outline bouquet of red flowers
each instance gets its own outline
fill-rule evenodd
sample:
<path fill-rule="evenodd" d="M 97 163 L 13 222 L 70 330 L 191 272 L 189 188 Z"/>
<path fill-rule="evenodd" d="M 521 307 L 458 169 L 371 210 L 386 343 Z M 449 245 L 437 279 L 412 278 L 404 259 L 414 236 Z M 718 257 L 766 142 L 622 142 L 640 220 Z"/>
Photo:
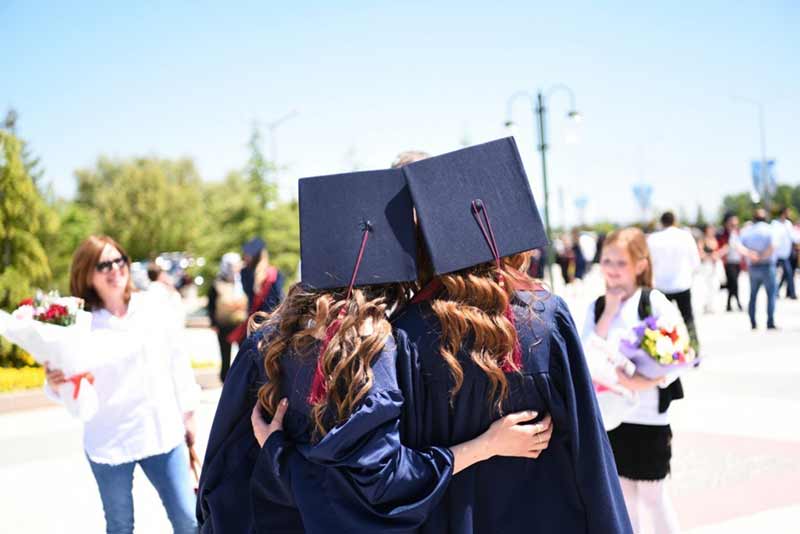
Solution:
<path fill-rule="evenodd" d="M 52 324 L 60 326 L 70 326 L 76 323 L 78 316 L 78 312 L 83 310 L 83 300 L 73 297 L 60 297 L 56 294 L 51 294 L 46 296 L 39 294 L 35 297 L 27 298 L 20 302 L 19 306 L 12 314 L 15 318 L 22 319 L 32 319 L 43 323 Z"/>
<path fill-rule="evenodd" d="M 93 386 L 94 378 L 87 370 L 91 341 L 91 314 L 83 310 L 83 300 L 73 297 L 61 297 L 56 293 L 45 295 L 40 293 L 35 297 L 23 300 L 12 315 L 0 310 L 0 334 L 28 352 L 41 364 L 48 362 L 52 367 L 63 370 L 67 382 L 59 387 L 57 393 L 70 413 L 84 421 L 89 420 L 97 411 L 97 395 Z"/>

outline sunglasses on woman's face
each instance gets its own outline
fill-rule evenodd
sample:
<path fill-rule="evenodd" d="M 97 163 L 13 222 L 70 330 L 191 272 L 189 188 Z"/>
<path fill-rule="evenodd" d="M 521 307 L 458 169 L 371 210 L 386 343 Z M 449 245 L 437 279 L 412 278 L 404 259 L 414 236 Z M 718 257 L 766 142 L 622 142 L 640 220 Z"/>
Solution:
<path fill-rule="evenodd" d="M 107 273 L 116 267 L 119 271 L 128 265 L 128 257 L 123 255 L 119 257 L 112 260 L 104 261 L 97 263 L 95 267 L 97 272 L 103 273 Z"/>

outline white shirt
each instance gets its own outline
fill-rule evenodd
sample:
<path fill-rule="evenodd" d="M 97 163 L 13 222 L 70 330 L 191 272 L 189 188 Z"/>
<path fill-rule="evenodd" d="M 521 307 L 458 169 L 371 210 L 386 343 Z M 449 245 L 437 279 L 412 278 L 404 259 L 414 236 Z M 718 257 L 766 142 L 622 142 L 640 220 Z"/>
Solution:
<path fill-rule="evenodd" d="M 625 337 L 629 337 L 634 327 L 641 323 L 638 310 L 642 289 L 638 289 L 630 298 L 626 300 L 612 320 L 606 340 L 595 334 L 596 319 L 594 315 L 594 300 L 589 307 L 581 338 L 590 372 L 601 367 L 591 359 L 605 357 L 588 348 L 595 344 L 606 343 L 606 349 L 619 352 L 620 341 Z M 658 412 L 659 397 L 658 387 L 639 392 L 639 405 L 621 421 L 625 423 L 648 425 L 669 425 L 668 411 L 663 413 Z M 682 320 L 679 310 L 659 290 L 653 290 L 650 295 L 652 314 L 657 317 L 663 317 L 667 320 L 676 324 Z M 660 387 L 665 387 L 677 378 L 679 374 L 669 374 L 665 384 Z"/>
<path fill-rule="evenodd" d="M 788 219 L 783 221 L 776 219 L 771 223 L 775 232 L 775 255 L 777 259 L 788 259 L 791 255 L 793 244 L 800 240 L 800 236 L 797 236 L 793 224 Z"/>
<path fill-rule="evenodd" d="M 726 259 L 726 263 L 730 263 L 737 264 L 741 262 L 742 257 L 740 253 L 738 248 L 741 244 L 741 239 L 737 230 L 729 235 L 728 242 L 728 247 Z"/>
<path fill-rule="evenodd" d="M 701 264 L 697 244 L 689 231 L 672 226 L 649 235 L 647 241 L 653 263 L 654 287 L 665 293 L 677 293 L 685 291 L 691 288 L 694 273 Z"/>
<path fill-rule="evenodd" d="M 92 313 L 92 331 L 102 335 L 108 346 L 108 358 L 89 369 L 94 376 L 99 403 L 97 414 L 84 425 L 84 449 L 93 462 L 107 464 L 121 464 L 168 452 L 184 441 L 183 413 L 196 409 L 199 399 L 199 391 L 182 338 L 183 332 L 175 327 L 174 312 L 169 302 L 155 293 L 139 292 L 132 295 L 126 315 L 119 319 L 103 308 Z M 49 396 L 57 400 L 55 393 L 46 387 Z"/>

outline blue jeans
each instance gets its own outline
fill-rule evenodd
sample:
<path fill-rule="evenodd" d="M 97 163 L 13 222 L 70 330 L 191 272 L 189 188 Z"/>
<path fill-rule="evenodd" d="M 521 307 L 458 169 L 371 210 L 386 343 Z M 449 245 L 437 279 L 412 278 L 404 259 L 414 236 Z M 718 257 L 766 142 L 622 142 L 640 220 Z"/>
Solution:
<path fill-rule="evenodd" d="M 137 462 L 157 491 L 166 511 L 175 534 L 197 534 L 197 523 L 195 517 L 196 498 L 193 491 L 193 483 L 190 475 L 188 449 L 182 444 L 169 452 L 152 456 L 133 462 L 116 465 L 100 464 L 89 460 L 90 465 L 98 486 L 105 514 L 107 534 L 132 534 L 134 527 L 134 514 L 132 490 L 134 468 Z"/>
<path fill-rule="evenodd" d="M 775 304 L 777 288 L 776 285 L 776 268 L 775 264 L 754 264 L 749 267 L 750 285 L 750 299 L 748 308 L 751 324 L 755 329 L 756 324 L 755 311 L 757 294 L 763 284 L 767 294 L 767 305 L 768 327 L 775 327 L 774 316 Z"/>
<path fill-rule="evenodd" d="M 787 289 L 786 296 L 789 298 L 796 298 L 794 275 L 795 270 L 793 266 L 790 258 L 778 259 L 778 264 L 781 266 L 783 274 L 782 278 L 775 291 L 779 292 L 784 283 L 787 285 Z"/>

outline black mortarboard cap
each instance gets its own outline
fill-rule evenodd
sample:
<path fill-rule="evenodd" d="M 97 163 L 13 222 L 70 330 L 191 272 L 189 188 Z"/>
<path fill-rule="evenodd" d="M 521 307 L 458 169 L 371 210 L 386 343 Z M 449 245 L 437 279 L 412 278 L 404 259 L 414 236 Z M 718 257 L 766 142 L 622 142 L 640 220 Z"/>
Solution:
<path fill-rule="evenodd" d="M 411 281 L 417 279 L 417 248 L 412 203 L 402 169 L 359 172 L 299 179 L 299 197 L 302 283 L 309 288 L 325 289 L 349 286 L 366 228 L 369 233 L 355 282 L 355 286 Z"/>
<path fill-rule="evenodd" d="M 513 136 L 412 163 L 403 169 L 406 176 L 428 252 L 436 274 L 448 273 L 493 260 L 494 256 L 473 210 L 473 202 L 483 209 L 501 257 L 545 246 L 547 242 L 546 233 L 534 199 Z"/>
<path fill-rule="evenodd" d="M 264 249 L 266 245 L 264 241 L 261 238 L 255 237 L 245 243 L 242 248 L 243 254 L 254 258 L 259 256 Z"/>

